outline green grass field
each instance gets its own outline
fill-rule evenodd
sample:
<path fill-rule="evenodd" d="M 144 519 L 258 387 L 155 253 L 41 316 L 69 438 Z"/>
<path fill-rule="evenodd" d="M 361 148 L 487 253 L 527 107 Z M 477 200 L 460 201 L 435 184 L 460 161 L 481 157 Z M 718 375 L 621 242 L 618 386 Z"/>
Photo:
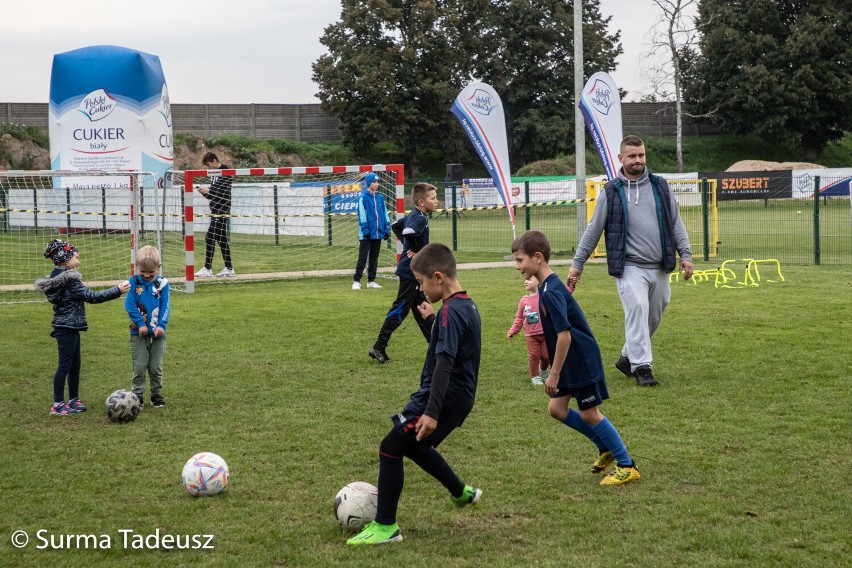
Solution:
<path fill-rule="evenodd" d="M 784 266 L 785 283 L 738 289 L 716 289 L 710 284 L 673 284 L 673 301 L 654 340 L 656 388 L 642 390 L 612 367 L 622 340 L 622 312 L 613 282 L 600 263 L 588 266 L 577 296 L 601 344 L 611 397 L 602 408 L 621 433 L 640 468 L 642 480 L 623 487 L 601 487 L 588 469 L 597 452 L 587 440 L 548 417 L 542 389 L 529 384 L 523 338 L 505 338 L 524 285 L 511 267 L 463 271 L 459 277 L 480 307 L 483 324 L 483 354 L 477 403 L 465 426 L 452 434 L 440 449 L 462 478 L 485 491 L 478 507 L 455 510 L 441 486 L 409 462 L 399 516 L 404 542 L 372 549 L 349 549 L 332 515 L 332 498 L 341 486 L 356 479 L 376 483 L 378 444 L 417 383 L 426 346 L 410 319 L 394 336 L 388 350 L 393 362 L 382 367 L 366 356 L 396 289 L 350 291 L 348 277 L 200 286 L 194 295 L 174 294 L 166 357 L 165 410 L 144 409 L 135 423 L 109 424 L 100 406 L 110 391 L 129 387 L 130 358 L 126 316 L 120 301 L 87 307 L 91 329 L 83 335 L 82 397 L 92 410 L 74 418 L 48 415 L 57 346 L 49 334 L 51 311 L 46 303 L 1 305 L 0 460 L 0 565 L 5 566 L 567 566 L 848 566 L 852 493 L 847 482 L 851 454 L 849 405 L 850 267 Z M 203 450 L 220 453 L 231 466 L 231 483 L 224 495 L 192 499 L 180 484 L 180 471 L 190 455 Z M 140 534 L 215 535 L 213 551 L 126 550 L 120 529 Z M 39 532 L 57 542 L 61 535 L 109 535 L 111 549 L 40 549 Z M 9 541 L 17 529 L 30 533 L 30 545 L 16 550 Z"/>

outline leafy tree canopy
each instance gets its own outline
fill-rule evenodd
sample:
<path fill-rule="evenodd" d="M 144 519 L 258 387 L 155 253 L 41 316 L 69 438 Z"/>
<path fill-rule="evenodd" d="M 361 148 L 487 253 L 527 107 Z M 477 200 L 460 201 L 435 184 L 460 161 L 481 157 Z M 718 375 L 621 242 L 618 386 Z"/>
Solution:
<path fill-rule="evenodd" d="M 342 0 L 341 20 L 327 27 L 321 41 L 329 51 L 314 63 L 313 70 L 323 108 L 341 119 L 345 143 L 362 156 L 379 140 L 391 140 L 406 152 L 409 167 L 416 176 L 417 153 L 427 148 L 439 149 L 454 162 L 471 149 L 449 108 L 460 90 L 476 77 L 494 86 L 505 105 L 511 159 L 516 168 L 525 162 L 573 150 L 574 103 L 573 98 L 573 3 L 557 0 Z M 584 1 L 584 46 L 586 77 L 598 71 L 612 71 L 616 58 L 621 52 L 617 34 L 607 35 L 608 20 L 601 17 L 598 0 Z"/>
<path fill-rule="evenodd" d="M 700 102 L 700 111 L 714 110 L 725 122 L 727 128 L 741 134 L 756 134 L 781 140 L 800 139 L 806 160 L 816 160 L 828 142 L 840 139 L 845 131 L 852 130 L 852 26 L 849 1 L 807 0 L 702 0 L 699 9 L 698 25 L 702 35 L 700 42 L 701 51 L 688 99 Z"/>

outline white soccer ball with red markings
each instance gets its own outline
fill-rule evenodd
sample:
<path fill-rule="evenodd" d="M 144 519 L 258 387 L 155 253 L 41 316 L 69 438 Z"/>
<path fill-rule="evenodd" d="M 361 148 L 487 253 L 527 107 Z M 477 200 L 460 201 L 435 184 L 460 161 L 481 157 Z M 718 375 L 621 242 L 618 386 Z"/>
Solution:
<path fill-rule="evenodd" d="M 352 482 L 343 487 L 334 498 L 334 514 L 339 524 L 347 531 L 355 531 L 374 520 L 377 512 L 377 503 L 378 489 L 370 483 L 364 482 Z"/>
<path fill-rule="evenodd" d="M 194 496 L 209 496 L 219 494 L 227 487 L 230 473 L 228 465 L 223 458 L 213 452 L 201 452 L 192 456 L 186 463 L 182 472 L 182 482 L 187 491 Z"/>

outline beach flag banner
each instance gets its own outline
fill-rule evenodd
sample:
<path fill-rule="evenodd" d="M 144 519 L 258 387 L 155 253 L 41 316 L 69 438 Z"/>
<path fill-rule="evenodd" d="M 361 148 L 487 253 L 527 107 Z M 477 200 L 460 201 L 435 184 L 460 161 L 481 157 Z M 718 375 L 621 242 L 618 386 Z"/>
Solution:
<path fill-rule="evenodd" d="M 504 110 L 500 97 L 490 85 L 482 82 L 473 82 L 461 91 L 451 107 L 451 111 L 458 119 L 494 183 L 502 202 L 507 208 L 512 226 L 513 238 L 515 235 L 515 218 L 512 203 L 510 170 Z"/>
<path fill-rule="evenodd" d="M 578 104 L 585 120 L 586 125 L 605 170 L 608 180 L 615 179 L 618 175 L 620 164 L 618 157 L 620 150 L 620 144 L 623 137 L 621 102 L 619 92 L 614 81 L 607 73 L 597 72 L 590 77 L 585 86 Z"/>

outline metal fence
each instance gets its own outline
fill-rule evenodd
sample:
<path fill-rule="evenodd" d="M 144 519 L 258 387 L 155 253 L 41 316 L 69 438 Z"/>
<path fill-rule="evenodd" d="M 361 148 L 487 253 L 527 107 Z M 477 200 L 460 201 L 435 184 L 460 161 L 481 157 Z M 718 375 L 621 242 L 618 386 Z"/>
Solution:
<path fill-rule="evenodd" d="M 852 208 L 849 195 L 822 196 L 817 190 L 832 181 L 848 181 L 814 178 L 812 196 L 800 198 L 770 197 L 759 199 L 715 199 L 714 180 L 709 178 L 697 195 L 679 192 L 679 210 L 690 235 L 693 256 L 696 261 L 719 262 L 743 259 L 776 259 L 783 263 L 802 265 L 852 265 Z M 446 243 L 455 251 L 460 262 L 472 262 L 505 260 L 509 257 L 513 231 L 507 209 L 501 206 L 452 208 L 452 198 L 459 202 L 459 188 L 452 186 L 443 208 L 434 213 L 430 222 L 430 241 Z M 567 200 L 515 205 L 515 235 L 532 228 L 548 234 L 556 258 L 572 258 L 586 220 L 585 209 L 593 210 L 594 199 Z"/>

